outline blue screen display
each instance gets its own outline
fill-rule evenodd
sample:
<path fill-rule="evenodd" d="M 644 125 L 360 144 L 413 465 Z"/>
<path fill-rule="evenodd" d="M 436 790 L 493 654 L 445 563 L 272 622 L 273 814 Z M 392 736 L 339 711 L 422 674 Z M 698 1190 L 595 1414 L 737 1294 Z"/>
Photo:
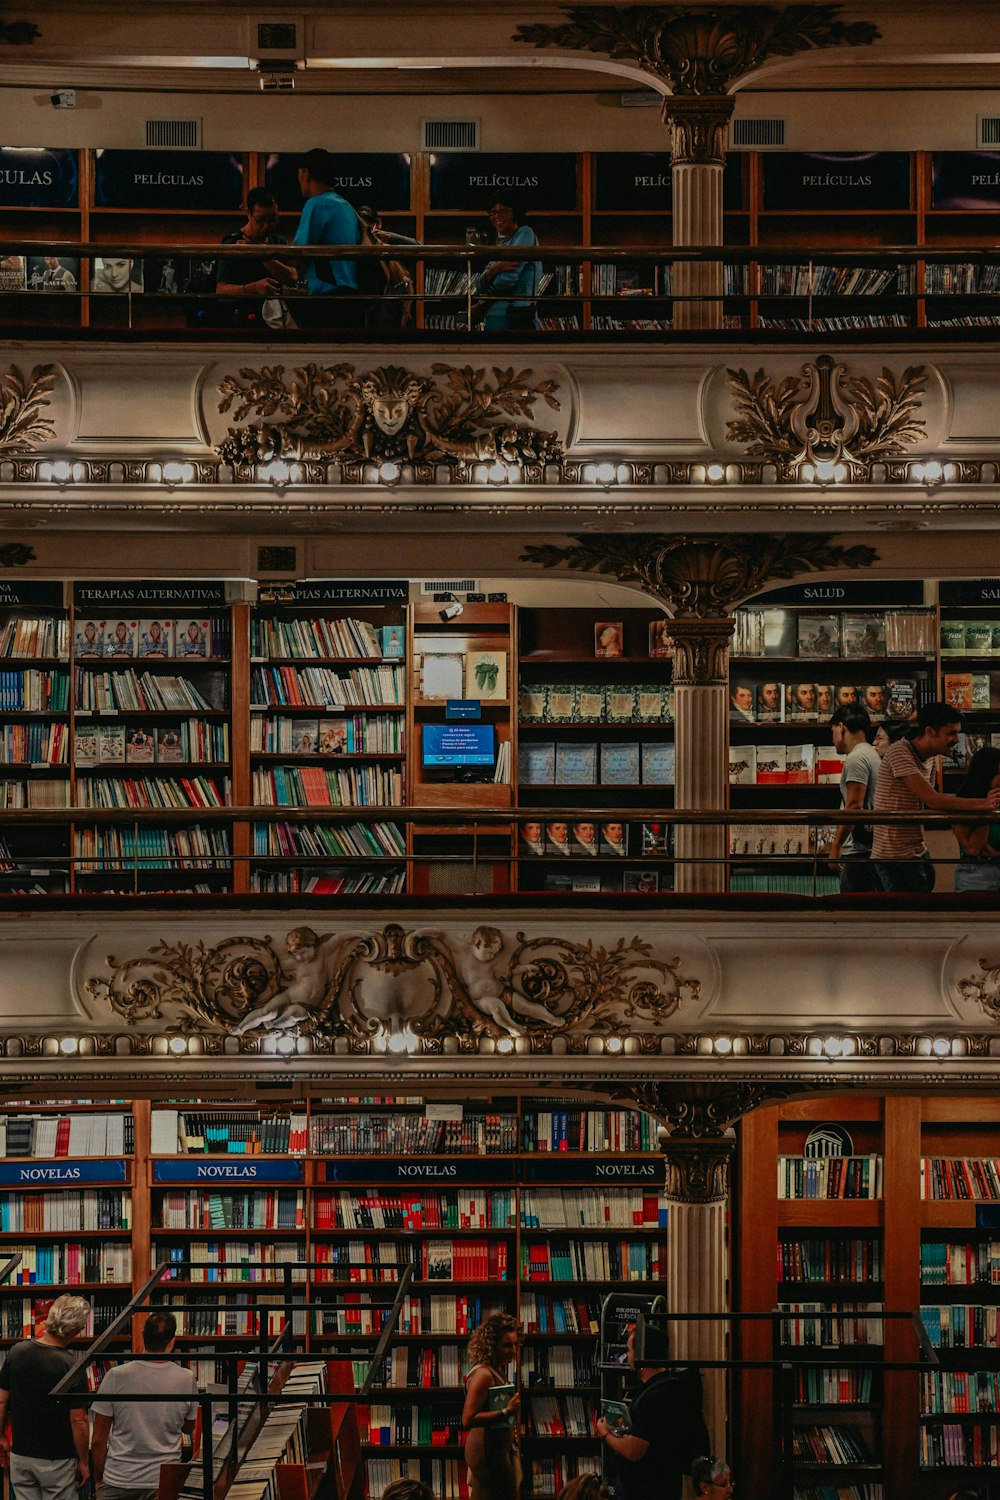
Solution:
<path fill-rule="evenodd" d="M 494 765 L 494 726 L 470 723 L 424 724 L 422 735 L 422 758 L 424 767 L 489 766 Z"/>

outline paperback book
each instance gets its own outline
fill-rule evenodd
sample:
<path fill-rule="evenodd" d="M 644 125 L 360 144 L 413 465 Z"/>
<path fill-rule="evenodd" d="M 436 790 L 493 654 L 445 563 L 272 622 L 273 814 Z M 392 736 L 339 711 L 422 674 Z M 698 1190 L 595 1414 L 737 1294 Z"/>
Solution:
<path fill-rule="evenodd" d="M 638 785 L 640 781 L 640 748 L 638 742 L 603 742 L 600 748 L 600 780 L 603 785 Z"/>
<path fill-rule="evenodd" d="M 841 620 L 842 654 L 845 658 L 864 658 L 885 655 L 885 631 L 884 618 L 880 615 L 863 615 L 845 614 Z"/>
<path fill-rule="evenodd" d="M 560 785 L 594 785 L 597 781 L 597 744 L 560 741 L 556 747 L 555 770 L 555 784 Z"/>
<path fill-rule="evenodd" d="M 836 615 L 819 615 L 799 614 L 798 619 L 798 656 L 803 657 L 838 657 L 840 653 L 840 618 Z"/>

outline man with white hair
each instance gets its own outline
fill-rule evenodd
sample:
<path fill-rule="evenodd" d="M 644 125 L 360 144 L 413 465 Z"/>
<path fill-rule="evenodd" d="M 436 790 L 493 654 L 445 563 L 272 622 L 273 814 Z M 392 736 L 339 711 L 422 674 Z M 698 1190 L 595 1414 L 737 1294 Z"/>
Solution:
<path fill-rule="evenodd" d="M 43 1334 L 37 1339 L 20 1341 L 11 1348 L 0 1375 L 0 1433 L 4 1432 L 9 1411 L 11 1426 L 10 1443 L 0 1436 L 0 1451 L 9 1451 L 10 1478 L 19 1500 L 72 1500 L 89 1478 L 89 1424 L 86 1408 L 73 1402 L 88 1389 L 83 1371 L 70 1394 L 53 1398 L 48 1393 L 66 1374 L 77 1358 L 67 1346 L 85 1329 L 92 1307 L 83 1297 L 66 1294 L 56 1298 L 48 1314 Z"/>

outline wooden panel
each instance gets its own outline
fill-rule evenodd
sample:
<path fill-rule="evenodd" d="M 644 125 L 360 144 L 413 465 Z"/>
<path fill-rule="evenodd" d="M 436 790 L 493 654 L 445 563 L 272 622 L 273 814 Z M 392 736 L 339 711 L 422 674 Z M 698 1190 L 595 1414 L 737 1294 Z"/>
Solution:
<path fill-rule="evenodd" d="M 778 1212 L 776 1193 L 776 1168 L 779 1110 L 774 1108 L 757 1110 L 740 1121 L 737 1214 L 738 1262 L 737 1309 L 748 1312 L 769 1311 L 775 1306 L 777 1286 L 776 1267 Z M 775 1444 L 770 1440 L 774 1427 L 771 1372 L 757 1369 L 744 1372 L 735 1385 L 741 1444 L 733 1463 L 743 1491 L 751 1496 L 776 1494 L 774 1482 Z M 764 1321 L 741 1323 L 734 1323 L 734 1354 L 745 1359 L 771 1359 L 773 1351 L 771 1325 Z"/>
<path fill-rule="evenodd" d="M 877 1227 L 883 1223 L 883 1204 L 882 1200 L 860 1199 L 832 1199 L 828 1200 L 779 1200 L 777 1204 L 777 1221 L 781 1227 L 827 1227 L 834 1229 L 858 1227 L 863 1228 Z"/>
<path fill-rule="evenodd" d="M 924 1096 L 920 1101 L 922 1122 L 954 1123 L 968 1125 L 971 1120 L 977 1123 L 1000 1123 L 1000 1094 L 975 1094 L 953 1097 Z"/>
<path fill-rule="evenodd" d="M 927 1228 L 941 1228 L 970 1229 L 976 1226 L 976 1203 L 963 1200 L 948 1200 L 946 1201 L 924 1201 L 920 1203 L 918 1212 L 921 1225 Z"/>
<path fill-rule="evenodd" d="M 886 1309 L 893 1311 L 914 1311 L 920 1305 L 920 1099 L 894 1096 L 886 1101 L 884 1234 L 883 1253 Z M 883 1435 L 884 1472 L 892 1476 L 903 1494 L 914 1494 L 919 1475 L 915 1417 L 919 1409 L 919 1375 L 917 1371 L 885 1371 L 885 1412 L 902 1415 L 900 1420 L 886 1420 Z M 885 1324 L 885 1356 L 888 1361 L 917 1359 L 919 1351 L 913 1328 L 906 1322 L 891 1320 Z"/>
<path fill-rule="evenodd" d="M 798 1120 L 809 1121 L 839 1121 L 858 1120 L 881 1121 L 883 1117 L 883 1101 L 880 1097 L 861 1094 L 839 1094 L 818 1098 L 805 1098 L 791 1101 L 780 1108 L 781 1122 Z"/>

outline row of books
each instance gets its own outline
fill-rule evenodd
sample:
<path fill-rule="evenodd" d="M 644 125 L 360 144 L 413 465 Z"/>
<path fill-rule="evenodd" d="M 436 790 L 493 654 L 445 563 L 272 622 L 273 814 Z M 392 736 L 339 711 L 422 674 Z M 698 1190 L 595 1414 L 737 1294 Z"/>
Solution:
<path fill-rule="evenodd" d="M 842 1367 L 796 1366 L 794 1370 L 794 1399 L 797 1403 L 814 1405 L 867 1404 L 871 1402 L 873 1393 L 873 1371 L 870 1367 L 850 1366 Z"/>
<path fill-rule="evenodd" d="M 1000 1307 L 992 1305 L 948 1304 L 944 1305 L 922 1305 L 919 1313 L 932 1347 L 949 1349 L 1000 1347 Z"/>
<path fill-rule="evenodd" d="M 437 1500 L 469 1500 L 470 1492 L 465 1460 L 423 1457 L 419 1458 L 389 1458 L 368 1456 L 365 1465 L 365 1500 L 378 1500 L 387 1486 L 401 1478 L 420 1479 L 429 1486 Z"/>
<path fill-rule="evenodd" d="M 969 1285 L 977 1283 L 1000 1285 L 1000 1240 L 992 1239 L 987 1241 L 975 1241 L 962 1243 L 923 1241 L 920 1250 L 921 1280 L 925 1285 Z"/>
<path fill-rule="evenodd" d="M 286 1319 L 285 1302 L 278 1296 L 228 1299 L 223 1305 L 213 1296 L 200 1305 L 203 1293 L 187 1293 L 177 1297 L 165 1297 L 161 1305 L 172 1310 L 176 1319 L 178 1334 L 183 1337 L 229 1337 L 257 1335 L 263 1328 L 271 1337 L 281 1332 Z M 300 1333 L 305 1333 L 305 1318 L 292 1313 L 292 1323 L 301 1322 Z"/>
<path fill-rule="evenodd" d="M 591 1280 L 641 1281 L 660 1279 L 663 1271 L 660 1246 L 649 1241 L 607 1240 L 556 1240 L 541 1242 L 521 1243 L 521 1280 L 547 1282 Z"/>
<path fill-rule="evenodd" d="M 793 1500 L 885 1500 L 885 1486 L 880 1482 L 871 1482 L 842 1484 L 794 1485 Z"/>
<path fill-rule="evenodd" d="M 915 265 L 901 264 L 895 268 L 883 268 L 871 266 L 836 266 L 810 263 L 789 264 L 775 263 L 760 266 L 760 295 L 770 296 L 878 295 L 888 293 L 896 295 L 913 295 L 916 290 Z"/>
<path fill-rule="evenodd" d="M 20 712 L 54 712 L 69 711 L 69 674 L 65 672 L 30 669 L 0 672 L 0 710 Z"/>
<path fill-rule="evenodd" d="M 304 1228 L 306 1221 L 305 1194 L 301 1189 L 266 1189 L 250 1190 L 228 1189 L 224 1191 L 208 1192 L 195 1189 L 190 1191 L 168 1192 L 162 1195 L 155 1227 L 159 1229 L 213 1229 L 232 1228 L 289 1229 Z"/>
<path fill-rule="evenodd" d="M 316 1282 L 376 1283 L 397 1281 L 402 1269 L 411 1264 L 417 1280 L 504 1281 L 508 1275 L 508 1244 L 505 1239 L 483 1240 L 469 1238 L 460 1240 L 386 1241 L 352 1240 L 314 1246 L 314 1259 L 325 1268 L 313 1277 Z"/>
<path fill-rule="evenodd" d="M 883 1158 L 875 1154 L 813 1158 L 793 1156 L 778 1157 L 778 1200 L 882 1198 L 883 1185 Z"/>
<path fill-rule="evenodd" d="M 600 872 L 574 873 L 567 871 L 545 871 L 543 889 L 547 891 L 578 893 L 619 892 L 644 895 L 657 893 L 661 888 L 669 889 L 669 873 L 665 874 L 661 883 L 661 872 L 654 869 L 631 869 L 618 872 Z M 522 881 L 521 889 L 527 890 L 532 888 Z"/>
<path fill-rule="evenodd" d="M 881 1303 L 849 1303 L 791 1302 L 781 1301 L 776 1309 L 787 1316 L 780 1320 L 779 1336 L 782 1344 L 794 1347 L 827 1347 L 836 1348 L 853 1345 L 881 1345 L 883 1338 L 883 1320 L 878 1315 L 884 1310 Z"/>
<path fill-rule="evenodd" d="M 512 1189 L 480 1189 L 463 1188 L 377 1194 L 316 1190 L 313 1195 L 313 1224 L 316 1231 L 350 1229 L 417 1229 L 506 1228 L 516 1225 L 515 1195 Z"/>
<path fill-rule="evenodd" d="M 53 1295 L 44 1297 L 5 1297 L 0 1300 L 0 1337 L 6 1340 L 36 1337 L 52 1306 L 59 1288 L 53 1288 Z M 90 1311 L 78 1337 L 88 1339 L 101 1332 L 122 1310 L 128 1292 L 124 1288 L 118 1296 L 102 1294 L 88 1296 Z M 95 1390 L 107 1368 L 101 1369 L 101 1362 L 97 1362 L 97 1368 L 91 1367 L 87 1380 L 87 1389 Z"/>
<path fill-rule="evenodd" d="M 376 764 L 329 769 L 321 767 L 276 766 L 268 768 L 256 767 L 252 775 L 252 798 L 256 806 L 302 807 L 307 806 L 398 806 L 403 804 L 403 779 L 401 770 Z"/>
<path fill-rule="evenodd" d="M 124 660 L 133 658 L 199 660 L 228 658 L 231 647 L 230 624 L 228 616 L 209 618 L 196 617 L 110 620 L 77 618 L 74 623 L 73 654 L 76 659 L 101 658 Z"/>
<path fill-rule="evenodd" d="M 576 1335 L 595 1334 L 599 1331 L 600 1309 L 598 1300 L 584 1296 L 560 1297 L 524 1290 L 520 1300 L 520 1316 L 523 1329 L 528 1334 L 562 1333 Z"/>
<path fill-rule="evenodd" d="M 405 676 L 401 666 L 383 665 L 376 667 L 353 668 L 344 674 L 324 667 L 254 666 L 251 670 L 251 701 L 253 707 L 283 706 L 302 707 L 403 705 L 405 701 Z"/>
<path fill-rule="evenodd" d="M 78 828 L 74 832 L 74 860 L 80 867 L 77 874 L 135 868 L 148 869 L 227 868 L 231 850 L 228 829 L 194 825 L 186 828 L 170 829 L 147 827 L 136 830 L 127 826 Z"/>
<path fill-rule="evenodd" d="M 567 1345 L 526 1345 L 521 1348 L 520 1369 L 522 1382 L 525 1387 L 565 1388 L 598 1384 L 598 1372 L 595 1353 L 584 1348 Z"/>
<path fill-rule="evenodd" d="M 227 1239 L 220 1241 L 189 1241 L 172 1245 L 158 1240 L 151 1248 L 150 1271 L 165 1263 L 170 1267 L 163 1279 L 210 1283 L 256 1282 L 280 1279 L 283 1274 L 278 1268 L 291 1264 L 291 1280 L 298 1283 L 306 1278 L 300 1263 L 306 1259 L 304 1242 L 285 1241 L 271 1242 L 260 1239 L 241 1241 Z"/>
<path fill-rule="evenodd" d="M 326 1155 L 461 1154 L 479 1155 L 512 1154 L 518 1151 L 517 1115 L 500 1113 L 483 1114 L 462 1111 L 461 1118 L 444 1120 L 413 1114 L 383 1116 L 366 1114 L 348 1115 L 314 1115 L 310 1122 L 310 1148 L 313 1153 Z"/>
<path fill-rule="evenodd" d="M 940 1423 L 922 1424 L 920 1428 L 920 1465 L 922 1469 L 950 1467 L 995 1468 L 1000 1459 L 1000 1429 L 995 1420 L 985 1421 L 976 1424 Z"/>
<path fill-rule="evenodd" d="M 641 685 L 635 684 L 549 684 L 522 687 L 519 697 L 519 719 L 521 724 L 550 723 L 554 724 L 641 723 L 659 724 L 672 722 L 674 717 L 674 688 L 671 683 Z"/>
<path fill-rule="evenodd" d="M 664 1228 L 667 1222 L 667 1209 L 656 1194 L 632 1187 L 616 1187 L 613 1192 L 603 1188 L 576 1188 L 570 1189 L 525 1187 L 521 1189 L 520 1221 L 523 1228 L 589 1228 L 606 1229 L 635 1227 Z"/>
<path fill-rule="evenodd" d="M 969 1157 L 950 1158 L 944 1157 L 924 1157 L 921 1161 L 921 1197 L 925 1200 L 947 1200 L 960 1199 L 980 1201 L 1000 1201 L 1000 1159 Z"/>
<path fill-rule="evenodd" d="M 797 1426 L 793 1429 L 792 1444 L 793 1458 L 800 1461 L 847 1465 L 871 1462 L 871 1455 L 857 1428 L 836 1424 Z"/>
<path fill-rule="evenodd" d="M 933 655 L 935 648 L 935 616 L 933 611 L 921 609 L 872 611 L 866 613 L 801 611 L 773 607 L 769 608 L 740 608 L 735 613 L 736 624 L 732 650 L 735 656 L 759 656 L 863 659 L 872 657 Z"/>
<path fill-rule="evenodd" d="M 838 785 L 843 768 L 844 758 L 829 747 L 812 743 L 791 745 L 773 744 L 762 745 L 731 743 L 728 759 L 730 785 Z"/>
<path fill-rule="evenodd" d="M 231 803 L 231 783 L 227 776 L 217 781 L 203 774 L 189 777 L 131 777 L 100 779 L 79 778 L 76 785 L 77 803 L 82 807 L 111 809 L 125 807 L 148 810 L 163 808 L 221 808 Z"/>
<path fill-rule="evenodd" d="M 403 1389 L 417 1387 L 424 1389 L 458 1386 L 468 1367 L 467 1351 L 457 1345 L 436 1344 L 432 1347 L 422 1348 L 412 1345 L 395 1345 L 383 1356 L 375 1381 L 377 1387 Z M 355 1362 L 353 1371 L 356 1385 L 360 1385 L 368 1373 L 368 1360 Z"/>
<path fill-rule="evenodd" d="M 862 708 L 873 722 L 908 718 L 920 704 L 934 697 L 934 684 L 928 676 L 906 679 L 890 678 L 883 682 L 853 683 L 833 683 L 758 681 L 734 676 L 730 689 L 730 720 L 736 723 L 785 724 L 828 723 L 830 716 L 838 709 Z"/>
<path fill-rule="evenodd" d="M 201 1114 L 188 1111 L 154 1108 L 151 1117 L 151 1151 L 154 1156 L 191 1153 L 252 1154 L 303 1154 L 308 1150 L 309 1128 L 306 1113 L 295 1113 L 283 1116 L 265 1114 L 258 1110 L 230 1110 Z"/>
<path fill-rule="evenodd" d="M 981 1412 L 995 1414 L 1000 1410 L 1000 1370 L 947 1371 L 936 1370 L 921 1372 L 921 1412 L 926 1414 L 945 1413 L 968 1413 Z"/>
<path fill-rule="evenodd" d="M 398 1335 L 449 1334 L 468 1336 L 485 1318 L 510 1309 L 496 1298 L 459 1293 L 446 1295 L 405 1296 L 402 1301 L 397 1329 Z M 334 1307 L 313 1307 L 309 1329 L 314 1334 L 331 1336 L 379 1334 L 388 1316 L 388 1308 L 383 1305 L 373 1305 L 363 1299 L 371 1294 L 348 1294 Z"/>
<path fill-rule="evenodd" d="M 481 700 L 506 701 L 508 688 L 507 651 L 496 650 L 456 652 L 440 651 L 424 651 L 415 656 L 417 695 L 421 702 L 434 702 L 459 698 Z"/>
<path fill-rule="evenodd" d="M 409 1405 L 378 1403 L 358 1407 L 358 1423 L 361 1442 L 371 1447 L 420 1445 L 433 1446 L 458 1445 L 464 1437 L 461 1421 L 461 1412 L 454 1404 L 442 1405 L 425 1401 Z"/>
<path fill-rule="evenodd" d="M 32 807 L 57 807 L 70 805 L 70 785 L 68 780 L 56 779 L 21 781 L 0 779 L 0 809 L 10 809 Z"/>
<path fill-rule="evenodd" d="M 9 1241 L 3 1247 L 3 1256 L 21 1255 L 22 1260 L 14 1274 L 13 1285 L 79 1285 L 89 1283 L 121 1284 L 132 1282 L 132 1256 L 130 1243 L 57 1241 L 52 1243 L 22 1242 Z"/>
<path fill-rule="evenodd" d="M 565 1485 L 575 1478 L 588 1474 L 597 1474 L 601 1472 L 601 1461 L 599 1457 L 581 1455 L 574 1457 L 564 1456 L 540 1459 L 532 1458 L 528 1482 L 531 1494 L 548 1500 L 560 1494 Z"/>
<path fill-rule="evenodd" d="M 902 314 L 892 313 L 846 316 L 775 317 L 762 312 L 759 317 L 758 326 L 763 329 L 812 333 L 817 332 L 867 331 L 891 328 L 909 328 L 914 326 L 913 317 Z"/>
<path fill-rule="evenodd" d="M 285 857 L 303 856 L 318 857 L 326 855 L 355 858 L 404 857 L 407 852 L 403 828 L 395 823 L 382 822 L 339 824 L 280 823 L 255 823 L 253 833 L 253 853 L 260 856 Z"/>
<path fill-rule="evenodd" d="M 185 762 L 228 763 L 230 756 L 230 733 L 228 723 L 188 718 L 172 726 L 79 725 L 75 730 L 74 761 L 77 767 L 120 764 Z"/>
<path fill-rule="evenodd" d="M 542 1438 L 589 1438 L 593 1436 L 596 1413 L 593 1403 L 575 1395 L 560 1397 L 537 1395 L 531 1394 L 525 1404 L 525 1416 L 528 1435 Z"/>
<path fill-rule="evenodd" d="M 251 890 L 258 893 L 277 894 L 316 894 L 339 895 L 378 894 L 403 894 L 407 888 L 405 871 L 354 872 L 329 870 L 315 873 L 253 871 L 251 878 Z"/>
<path fill-rule="evenodd" d="M 35 767 L 68 764 L 69 733 L 67 724 L 57 722 L 33 721 L 0 725 L 0 765 L 30 765 Z"/>
<path fill-rule="evenodd" d="M 404 749 L 404 724 L 400 715 L 369 714 L 335 718 L 327 721 L 311 718 L 266 718 L 255 715 L 250 720 L 250 751 L 256 754 L 306 754 L 329 755 L 356 754 L 402 754 Z"/>
<path fill-rule="evenodd" d="M 883 1264 L 881 1239 L 877 1236 L 863 1237 L 796 1237 L 779 1240 L 777 1248 L 777 1276 L 779 1281 L 802 1282 L 872 1282 L 882 1280 Z"/>
<path fill-rule="evenodd" d="M 0 658 L 49 658 L 68 659 L 69 649 L 69 621 L 65 618 L 26 615 L 12 617 L 0 622 Z"/>
<path fill-rule="evenodd" d="M 521 1150 L 525 1152 L 580 1151 L 590 1152 L 655 1151 L 658 1146 L 658 1124 L 650 1115 L 632 1110 L 576 1108 L 556 1111 L 529 1111 L 521 1116 Z"/>
<path fill-rule="evenodd" d="M 251 618 L 249 647 L 254 658 L 289 658 L 310 657 L 320 659 L 360 658 L 402 658 L 405 648 L 405 627 L 399 624 L 379 627 L 361 619 L 311 616 L 303 618 Z"/>
<path fill-rule="evenodd" d="M 980 673 L 944 673 L 942 694 L 944 701 L 960 712 L 996 710 L 1000 708 L 1000 672 Z"/>
<path fill-rule="evenodd" d="M 115 673 L 95 672 L 77 666 L 74 670 L 74 702 L 77 710 L 84 712 L 136 711 L 159 712 L 223 709 L 225 689 L 221 676 L 219 682 L 221 690 L 217 702 L 210 701 L 188 678 L 148 672 L 137 673 L 131 668 Z M 201 686 L 207 689 L 209 684 L 202 682 Z"/>
<path fill-rule="evenodd" d="M 928 293 L 958 294 L 991 293 L 1000 292 L 1000 265 L 988 263 L 981 264 L 969 263 L 945 263 L 936 262 L 926 262 L 924 274 L 924 286 Z"/>
<path fill-rule="evenodd" d="M 131 1226 L 131 1198 L 129 1192 L 118 1189 L 63 1189 L 32 1193 L 0 1193 L 0 1233 L 33 1232 L 39 1233 L 114 1230 L 128 1230 Z"/>
<path fill-rule="evenodd" d="M 1000 620 L 951 619 L 943 618 L 940 625 L 940 652 L 942 656 L 974 656 L 978 657 L 1000 655 Z"/>
<path fill-rule="evenodd" d="M 93 1156 L 119 1157 L 132 1154 L 134 1143 L 134 1118 L 131 1112 L 107 1112 L 96 1111 L 67 1114 L 9 1114 L 0 1116 L 0 1156 L 41 1158 Z"/>
<path fill-rule="evenodd" d="M 674 744 L 667 741 L 604 741 L 599 743 L 570 741 L 539 741 L 521 740 L 518 751 L 518 780 L 522 786 L 553 785 L 672 785 L 674 781 Z"/>

